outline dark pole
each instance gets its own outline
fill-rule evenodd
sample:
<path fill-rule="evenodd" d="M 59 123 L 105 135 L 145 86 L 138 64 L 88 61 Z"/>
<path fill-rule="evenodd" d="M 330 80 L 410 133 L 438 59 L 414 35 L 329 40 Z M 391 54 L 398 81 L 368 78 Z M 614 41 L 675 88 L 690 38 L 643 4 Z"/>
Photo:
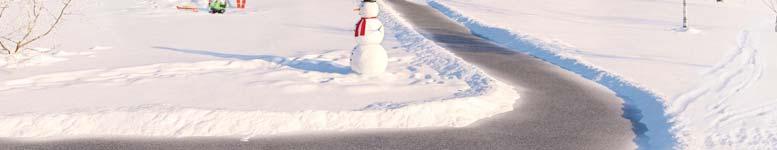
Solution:
<path fill-rule="evenodd" d="M 687 5 L 686 0 L 683 0 L 683 23 L 682 27 L 683 25 L 683 29 L 687 29 Z"/>

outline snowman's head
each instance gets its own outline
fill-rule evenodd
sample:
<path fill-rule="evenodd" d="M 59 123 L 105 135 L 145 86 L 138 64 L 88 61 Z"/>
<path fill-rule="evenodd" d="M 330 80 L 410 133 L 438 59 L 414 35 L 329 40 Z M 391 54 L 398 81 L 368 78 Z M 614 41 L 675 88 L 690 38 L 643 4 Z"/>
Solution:
<path fill-rule="evenodd" d="M 362 17 L 376 17 L 378 16 L 380 11 L 379 8 L 378 4 L 375 2 L 363 2 L 359 13 Z"/>

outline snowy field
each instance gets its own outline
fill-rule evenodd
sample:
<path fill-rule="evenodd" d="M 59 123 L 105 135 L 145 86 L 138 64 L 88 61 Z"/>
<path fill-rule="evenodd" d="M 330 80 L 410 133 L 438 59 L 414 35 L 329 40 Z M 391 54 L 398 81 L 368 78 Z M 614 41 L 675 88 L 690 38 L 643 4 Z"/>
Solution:
<path fill-rule="evenodd" d="M 350 52 L 355 44 L 352 28 L 358 16 L 352 9 L 356 7 L 355 1 L 250 1 L 246 10 L 231 9 L 224 15 L 211 15 L 204 8 L 196 12 L 176 10 L 179 0 L 86 0 L 75 2 L 73 12 L 52 36 L 34 45 L 32 50 L 13 56 L 0 56 L 0 137 L 22 137 L 31 138 L 93 136 L 238 136 L 249 137 L 291 132 L 316 131 L 333 131 L 382 128 L 463 127 L 483 118 L 511 110 L 518 95 L 511 87 L 494 80 L 422 37 L 388 10 L 381 16 L 387 27 L 386 40 L 383 45 L 390 53 L 388 73 L 377 76 L 361 76 L 352 72 L 348 66 Z M 193 1 L 195 5 L 203 6 L 206 1 Z"/>
<path fill-rule="evenodd" d="M 647 129 L 648 142 L 639 144 L 644 148 L 661 149 L 671 147 L 683 149 L 777 149 L 777 95 L 774 91 L 777 85 L 777 35 L 774 31 L 774 14 L 759 0 L 726 0 L 724 4 L 712 1 L 690 0 L 688 6 L 690 30 L 681 31 L 682 1 L 608 0 L 510 0 L 429 0 L 429 4 L 454 19 L 472 29 L 474 33 L 509 47 L 524 51 L 608 86 L 641 109 Z M 649 106 L 651 95 L 659 98 L 657 107 Z"/>

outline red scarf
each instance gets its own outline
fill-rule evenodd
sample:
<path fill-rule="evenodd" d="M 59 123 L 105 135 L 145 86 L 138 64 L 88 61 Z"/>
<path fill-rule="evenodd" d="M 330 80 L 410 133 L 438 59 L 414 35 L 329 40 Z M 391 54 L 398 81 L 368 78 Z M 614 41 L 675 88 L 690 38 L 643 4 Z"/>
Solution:
<path fill-rule="evenodd" d="M 375 19 L 378 17 L 363 17 L 357 22 L 356 27 L 355 31 L 354 29 L 355 35 L 355 37 L 364 36 L 365 36 L 366 24 L 366 19 Z"/>

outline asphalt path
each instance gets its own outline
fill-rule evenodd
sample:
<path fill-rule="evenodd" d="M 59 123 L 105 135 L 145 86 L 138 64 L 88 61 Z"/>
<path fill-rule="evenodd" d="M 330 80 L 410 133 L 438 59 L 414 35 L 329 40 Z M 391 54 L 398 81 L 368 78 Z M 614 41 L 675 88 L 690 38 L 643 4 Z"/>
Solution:
<path fill-rule="evenodd" d="M 623 117 L 623 102 L 611 91 L 595 83 L 563 69 L 528 55 L 499 46 L 472 34 L 464 27 L 428 6 L 400 0 L 385 0 L 422 34 L 470 63 L 474 64 L 492 77 L 514 86 L 521 96 L 516 105 L 515 110 L 482 120 L 469 127 L 462 128 L 387 130 L 275 136 L 267 137 L 258 137 L 245 142 L 236 137 L 186 138 L 95 138 L 22 142 L 5 140 L 0 140 L 0 149 L 76 149 L 80 150 L 97 149 L 170 149 L 190 150 L 203 149 L 588 149 L 595 150 L 618 149 L 636 149 L 635 135 L 630 121 Z"/>

